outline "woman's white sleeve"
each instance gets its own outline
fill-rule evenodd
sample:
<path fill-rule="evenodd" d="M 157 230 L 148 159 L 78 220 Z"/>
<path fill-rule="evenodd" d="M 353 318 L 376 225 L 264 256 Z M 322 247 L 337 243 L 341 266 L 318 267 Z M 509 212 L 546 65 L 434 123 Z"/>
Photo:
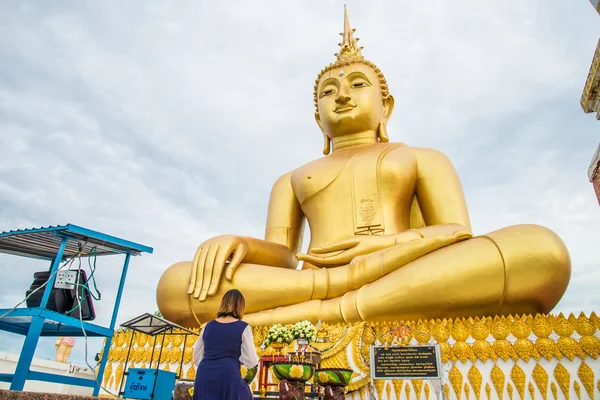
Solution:
<path fill-rule="evenodd" d="M 250 326 L 247 326 L 244 331 L 242 335 L 242 340 L 240 362 L 248 368 L 252 368 L 258 365 L 259 360 L 254 343 L 253 335 Z"/>
<path fill-rule="evenodd" d="M 196 367 L 199 365 L 202 360 L 204 356 L 204 347 L 203 334 L 203 330 L 201 330 L 198 336 L 198 338 L 194 346 L 193 359 L 194 363 Z"/>

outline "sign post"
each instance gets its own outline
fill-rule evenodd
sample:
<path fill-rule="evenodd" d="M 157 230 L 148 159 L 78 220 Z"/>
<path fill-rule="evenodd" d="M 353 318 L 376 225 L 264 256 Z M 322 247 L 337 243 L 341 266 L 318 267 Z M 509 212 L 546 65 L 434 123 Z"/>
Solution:
<path fill-rule="evenodd" d="M 439 345 L 417 345 L 415 346 L 371 346 L 371 377 L 372 381 L 379 379 L 392 380 L 390 379 L 413 380 L 428 380 L 431 386 L 438 399 L 444 399 L 443 384 L 443 373 Z"/>

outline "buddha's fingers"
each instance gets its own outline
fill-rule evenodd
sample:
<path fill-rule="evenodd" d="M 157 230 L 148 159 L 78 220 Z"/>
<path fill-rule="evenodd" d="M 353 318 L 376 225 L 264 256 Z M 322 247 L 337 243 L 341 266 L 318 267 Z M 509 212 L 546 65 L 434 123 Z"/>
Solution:
<path fill-rule="evenodd" d="M 204 277 L 206 268 L 206 260 L 210 246 L 208 249 L 204 249 L 199 259 L 198 263 L 198 267 L 196 277 L 196 283 L 195 290 L 193 296 L 194 298 L 198 299 L 200 295 L 203 284 Z"/>
<path fill-rule="evenodd" d="M 318 254 L 328 253 L 338 251 L 346 250 L 356 246 L 360 243 L 360 239 L 353 238 L 339 242 L 333 244 L 320 247 L 315 247 L 311 249 L 311 252 Z"/>
<path fill-rule="evenodd" d="M 215 262 L 216 256 L 220 245 L 212 245 L 209 249 L 207 256 L 205 260 L 204 271 L 204 276 L 199 298 L 200 301 L 205 301 L 208 295 L 209 288 L 214 278 L 219 279 L 220 275 L 215 275 Z"/>
<path fill-rule="evenodd" d="M 226 279 L 230 281 L 232 278 L 235 271 L 242 261 L 246 255 L 248 251 L 248 246 L 244 243 L 240 243 L 236 248 L 233 254 L 231 261 L 228 266 L 226 272 Z"/>
<path fill-rule="evenodd" d="M 202 254 L 202 247 L 199 247 L 194 256 L 191 267 L 190 280 L 190 281 L 187 293 L 190 295 L 194 293 L 196 283 L 197 279 L 198 262 L 201 254 Z"/>
<path fill-rule="evenodd" d="M 219 287 L 219 286 L 227 260 L 230 255 L 226 248 L 219 247 L 219 248 L 215 257 L 214 267 L 215 269 L 213 273 L 212 280 L 208 289 L 208 295 L 211 296 L 215 295 Z"/>
<path fill-rule="evenodd" d="M 470 238 L 473 236 L 468 232 L 458 231 L 449 235 L 431 237 L 410 241 L 376 253 L 368 256 L 358 257 L 350 264 L 350 273 L 351 281 L 349 285 L 351 289 L 358 289 L 364 285 L 375 281 L 395 270 L 427 254 L 442 248 Z"/>

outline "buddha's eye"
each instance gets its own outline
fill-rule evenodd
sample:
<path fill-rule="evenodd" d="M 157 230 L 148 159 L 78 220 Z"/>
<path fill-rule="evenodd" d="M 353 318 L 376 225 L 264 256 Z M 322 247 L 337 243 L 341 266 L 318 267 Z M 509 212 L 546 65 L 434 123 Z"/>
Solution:
<path fill-rule="evenodd" d="M 332 89 L 327 89 L 329 90 L 324 90 L 321 95 L 321 97 L 323 97 L 334 93 L 334 90 Z"/>
<path fill-rule="evenodd" d="M 351 85 L 352 88 L 357 88 L 366 87 L 369 85 L 365 82 L 356 82 Z"/>

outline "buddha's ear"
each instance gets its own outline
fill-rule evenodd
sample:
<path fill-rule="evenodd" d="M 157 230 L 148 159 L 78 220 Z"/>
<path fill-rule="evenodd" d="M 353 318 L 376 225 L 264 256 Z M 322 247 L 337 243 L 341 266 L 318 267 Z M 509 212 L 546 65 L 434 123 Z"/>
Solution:
<path fill-rule="evenodd" d="M 318 112 L 315 112 L 315 119 L 319 127 L 323 134 L 324 140 L 323 154 L 326 155 L 330 154 L 331 149 L 330 140 L 323 128 L 322 124 L 320 120 L 320 116 Z"/>
<path fill-rule="evenodd" d="M 378 131 L 378 135 L 380 142 L 389 142 L 389 137 L 387 133 L 387 123 L 392 113 L 394 105 L 394 99 L 392 95 L 387 95 L 383 100 L 383 114 L 382 119 L 379 125 Z"/>
<path fill-rule="evenodd" d="M 324 137 L 324 141 L 323 154 L 328 156 L 331 150 L 331 143 L 329 138 L 324 132 L 323 135 Z"/>
<path fill-rule="evenodd" d="M 390 94 L 383 99 L 383 104 L 384 108 L 383 117 L 385 121 L 389 120 L 392 114 L 394 106 L 394 99 L 392 95 Z"/>
<path fill-rule="evenodd" d="M 322 124 L 320 120 L 320 115 L 318 111 L 316 112 L 315 113 L 315 120 L 317 123 L 321 131 L 325 134 Z"/>

